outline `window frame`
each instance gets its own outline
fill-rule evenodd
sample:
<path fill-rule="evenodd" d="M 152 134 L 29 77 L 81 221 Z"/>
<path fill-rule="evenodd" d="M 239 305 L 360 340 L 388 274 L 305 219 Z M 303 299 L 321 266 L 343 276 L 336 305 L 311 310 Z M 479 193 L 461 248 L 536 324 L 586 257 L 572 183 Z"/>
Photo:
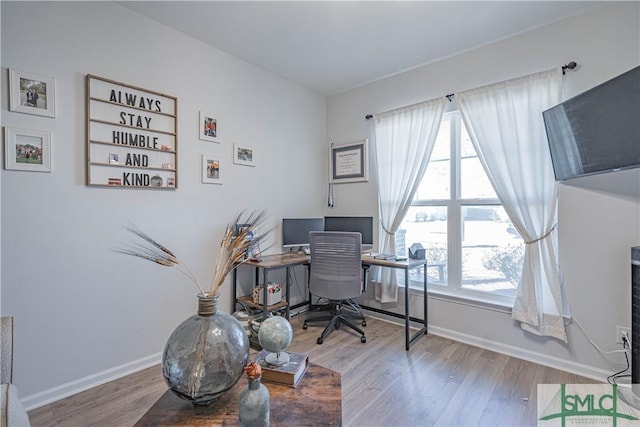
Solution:
<path fill-rule="evenodd" d="M 462 284 L 462 260 L 463 256 L 462 233 L 462 209 L 466 206 L 503 206 L 498 198 L 472 198 L 462 199 L 461 176 L 461 146 L 463 121 L 459 110 L 453 110 L 443 114 L 442 123 L 448 120 L 450 128 L 449 149 L 449 199 L 421 199 L 412 201 L 411 206 L 445 207 L 447 211 L 447 280 L 445 285 L 428 284 L 428 292 L 449 299 L 470 301 L 475 305 L 481 305 L 502 310 L 511 308 L 516 297 L 464 288 Z M 409 280 L 409 288 L 412 293 L 422 289 L 422 282 L 417 280 Z"/>

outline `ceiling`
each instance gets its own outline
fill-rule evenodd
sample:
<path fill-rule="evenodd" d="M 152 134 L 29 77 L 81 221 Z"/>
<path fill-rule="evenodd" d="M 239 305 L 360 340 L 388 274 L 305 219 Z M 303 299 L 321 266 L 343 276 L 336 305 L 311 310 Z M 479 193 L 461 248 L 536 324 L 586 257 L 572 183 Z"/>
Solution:
<path fill-rule="evenodd" d="M 329 96 L 429 63 L 479 47 L 601 6 L 607 2 L 580 1 L 339 1 L 123 1 L 118 3 L 145 16 L 325 96 Z"/>

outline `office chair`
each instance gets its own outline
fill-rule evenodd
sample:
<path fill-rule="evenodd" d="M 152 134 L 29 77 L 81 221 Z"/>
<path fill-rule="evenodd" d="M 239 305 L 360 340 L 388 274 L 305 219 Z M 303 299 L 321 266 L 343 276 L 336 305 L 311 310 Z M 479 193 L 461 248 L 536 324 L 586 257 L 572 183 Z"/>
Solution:
<path fill-rule="evenodd" d="M 307 330 L 308 322 L 329 321 L 317 341 L 318 344 L 322 344 L 324 340 L 333 329 L 337 329 L 343 324 L 359 333 L 361 342 L 366 344 L 366 338 L 364 332 L 347 318 L 347 314 L 343 312 L 342 305 L 361 295 L 363 291 L 363 285 L 361 241 L 361 234 L 352 232 L 309 232 L 310 246 L 309 290 L 312 295 L 329 300 L 335 307 L 330 314 L 304 320 L 303 329 Z M 367 321 L 363 320 L 364 327 Z"/>

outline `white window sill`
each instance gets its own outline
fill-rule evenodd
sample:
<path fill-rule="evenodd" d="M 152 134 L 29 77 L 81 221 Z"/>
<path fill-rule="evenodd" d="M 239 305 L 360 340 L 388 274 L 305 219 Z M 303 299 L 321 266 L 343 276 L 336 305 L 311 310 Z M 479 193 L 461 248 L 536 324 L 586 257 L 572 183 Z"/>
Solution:
<path fill-rule="evenodd" d="M 501 297 L 506 301 L 498 301 L 492 297 L 487 298 L 474 292 L 473 296 L 465 293 L 453 292 L 447 289 L 443 289 L 438 285 L 428 285 L 428 298 L 438 300 L 484 309 L 495 311 L 511 315 L 512 311 L 512 302 L 508 301 L 509 297 Z M 421 286 L 420 288 L 411 286 L 410 289 L 410 294 L 420 296 L 424 295 Z M 402 284 L 398 286 L 404 287 Z"/>

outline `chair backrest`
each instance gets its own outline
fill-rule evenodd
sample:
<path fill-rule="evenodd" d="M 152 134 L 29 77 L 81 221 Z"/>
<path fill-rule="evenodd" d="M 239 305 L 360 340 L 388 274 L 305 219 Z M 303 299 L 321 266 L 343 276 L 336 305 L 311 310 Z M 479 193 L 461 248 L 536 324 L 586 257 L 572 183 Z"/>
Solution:
<path fill-rule="evenodd" d="M 309 291 L 316 296 L 333 300 L 342 300 L 358 297 L 362 292 L 362 263 L 361 234 L 354 232 L 309 232 L 310 244 L 310 262 Z"/>
<path fill-rule="evenodd" d="M 8 384 L 12 383 L 13 369 L 13 317 L 9 316 L 4 316 L 0 318 L 0 382 L 3 384 Z"/>

